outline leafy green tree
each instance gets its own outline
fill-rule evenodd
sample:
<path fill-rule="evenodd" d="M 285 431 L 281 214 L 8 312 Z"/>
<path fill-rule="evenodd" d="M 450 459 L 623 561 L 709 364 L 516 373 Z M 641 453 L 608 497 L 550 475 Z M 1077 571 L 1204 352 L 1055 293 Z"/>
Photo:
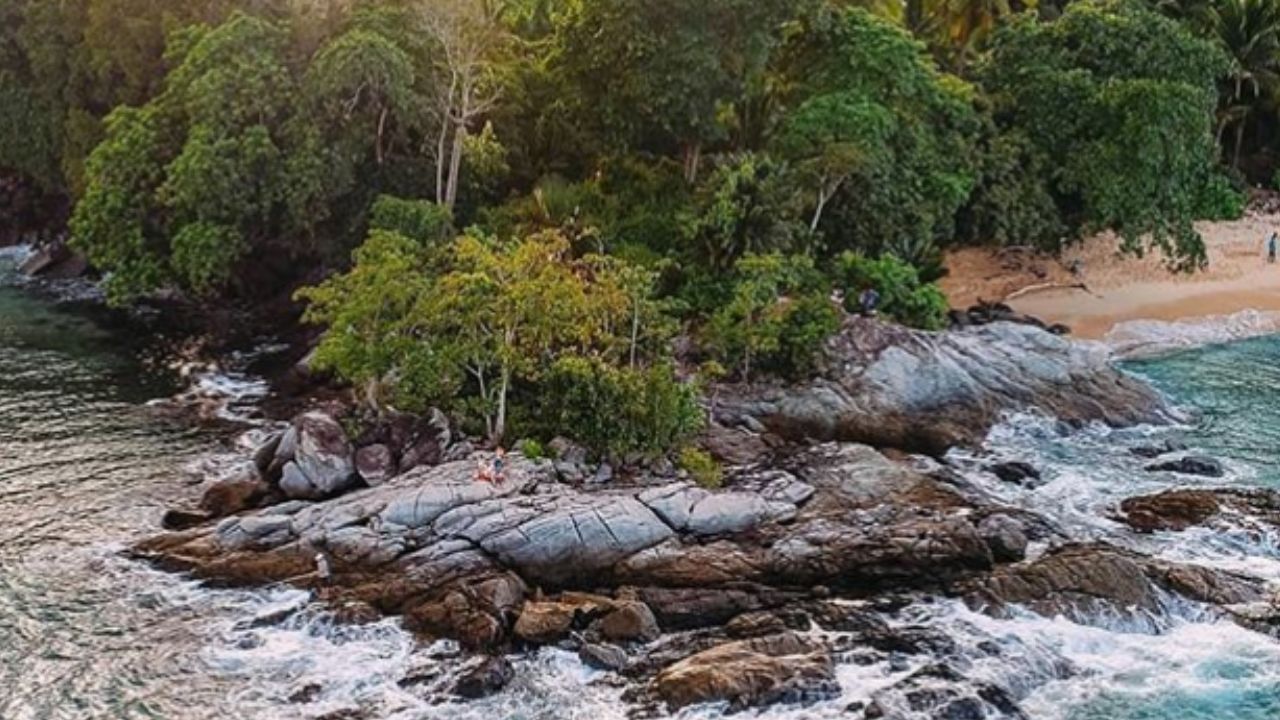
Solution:
<path fill-rule="evenodd" d="M 923 262 L 936 254 L 935 243 L 953 237 L 955 214 L 969 196 L 977 177 L 973 148 L 980 126 L 973 104 L 973 89 L 957 79 L 940 73 L 922 46 L 899 27 L 859 9 L 830 9 L 813 15 L 790 40 L 782 70 L 794 80 L 778 143 L 813 170 L 834 189 L 813 214 L 828 250 L 858 249 L 873 254 L 891 250 L 910 260 Z"/>
<path fill-rule="evenodd" d="M 997 32 L 991 54 L 981 71 L 982 84 L 992 96 L 1000 128 L 1021 133 L 1042 156 L 1041 166 L 1057 169 L 1049 177 L 1049 186 L 1065 226 L 1074 233 L 1105 228 L 1116 229 L 1130 251 L 1139 252 L 1152 245 L 1161 249 L 1172 263 L 1183 268 L 1200 267 L 1205 261 L 1203 243 L 1191 224 L 1202 197 L 1215 183 L 1213 121 L 1217 80 L 1227 72 L 1227 59 L 1214 45 L 1135 1 L 1086 0 L 1070 5 L 1060 19 L 1046 24 L 1024 17 Z"/>
<path fill-rule="evenodd" d="M 562 31 L 561 66 L 574 85 L 584 116 L 599 120 L 607 132 L 619 142 L 658 153 L 680 152 L 686 180 L 692 183 L 697 177 L 703 147 L 726 137 L 720 111 L 745 96 L 748 83 L 763 72 L 791 7 L 777 0 L 596 0 L 576 5 Z"/>
<path fill-rule="evenodd" d="M 108 118 L 106 139 L 93 151 L 86 169 L 87 187 L 72 220 L 73 241 L 96 265 L 110 273 L 108 285 L 111 297 L 119 301 L 171 281 L 204 295 L 222 288 L 232 277 L 237 263 L 258 245 L 274 239 L 273 218 L 289 184 L 282 135 L 293 97 L 294 81 L 284 59 L 287 35 L 279 25 L 240 14 L 217 28 L 193 27 L 176 35 L 167 57 L 175 64 L 162 94 L 139 110 L 123 107 Z"/>
<path fill-rule="evenodd" d="M 749 253 L 765 253 L 803 248 L 806 240 L 804 226 L 794 219 L 790 181 L 781 166 L 766 155 L 747 153 L 726 157 L 703 182 L 696 193 L 693 211 L 687 222 L 700 260 L 712 271 L 729 271 L 738 259 Z"/>
<path fill-rule="evenodd" d="M 731 299 L 711 316 L 703 332 L 704 341 L 716 357 L 736 369 L 743 381 L 750 381 L 753 373 L 760 368 L 776 370 L 785 374 L 800 375 L 808 370 L 821 344 L 839 325 L 839 314 L 828 299 L 824 282 L 808 256 L 774 254 L 746 255 L 735 265 L 735 280 Z"/>
<path fill-rule="evenodd" d="M 835 92 L 808 99 L 788 117 L 777 141 L 782 153 L 798 163 L 808 182 L 815 188 L 812 217 L 809 226 L 810 232 L 816 232 L 826 205 L 849 177 L 860 170 L 878 167 L 892 160 L 886 146 L 894 130 L 895 119 L 891 111 L 872 100 L 852 92 Z"/>
<path fill-rule="evenodd" d="M 422 246 L 414 239 L 387 230 L 374 230 L 355 253 L 352 271 L 334 276 L 319 285 L 299 291 L 298 298 L 309 303 L 303 321 L 327 327 L 315 353 L 316 368 L 331 371 L 353 383 L 362 400 L 379 412 L 391 402 L 405 410 L 422 410 L 435 398 L 446 397 L 460 388 L 462 380 L 430 345 L 423 343 L 412 312 L 431 289 L 431 278 L 422 271 Z"/>
<path fill-rule="evenodd" d="M 598 359 L 571 355 L 560 358 L 549 369 L 537 404 L 538 422 L 549 435 L 571 431 L 574 438 L 599 455 L 621 457 L 631 453 L 659 454 L 682 443 L 701 429 L 703 421 L 695 387 L 679 380 L 670 364 L 658 363 L 645 368 L 618 367 Z"/>
<path fill-rule="evenodd" d="M 423 103 L 416 95 L 414 63 L 409 53 L 389 38 L 373 31 L 357 27 L 338 36 L 322 47 L 309 66 L 306 81 L 306 91 L 334 131 L 333 136 L 349 140 L 348 145 L 370 147 L 377 166 L 385 164 L 392 124 L 410 117 Z"/>
<path fill-rule="evenodd" d="M 936 330 L 945 326 L 948 304 L 945 297 L 935 284 L 921 282 L 916 268 L 892 255 L 884 255 L 874 260 L 852 252 L 846 252 L 839 257 L 835 274 L 838 282 L 845 289 L 845 299 L 849 310 L 857 310 L 861 291 L 874 288 L 880 295 L 878 310 L 904 325 L 923 329 Z"/>
<path fill-rule="evenodd" d="M 980 146 L 979 161 L 979 181 L 966 205 L 959 214 L 957 223 L 960 241 L 970 244 L 1010 246 L 1030 245 L 1049 252 L 1058 250 L 1069 233 L 1050 187 L 1052 175 L 1046 156 L 1019 131 L 1001 132 L 993 123 L 989 123 Z"/>
<path fill-rule="evenodd" d="M 378 197 L 371 208 L 369 225 L 372 230 L 381 230 L 393 232 L 414 240 L 424 247 L 440 244 L 448 240 L 452 234 L 452 220 L 447 209 L 431 201 L 406 199 L 386 195 Z"/>
<path fill-rule="evenodd" d="M 589 416 L 620 431 L 616 439 L 598 444 L 603 451 L 646 450 L 688 433 L 691 396 L 662 359 L 669 355 L 670 328 L 651 299 L 652 275 L 603 256 L 572 257 L 567 238 L 550 230 L 505 243 L 473 234 L 458 237 L 443 262 L 429 257 L 430 248 L 397 232 L 375 229 L 356 254 L 354 268 L 298 295 L 311 303 L 305 319 L 327 328 L 317 352 L 317 362 L 355 384 L 372 407 L 382 408 L 390 398 L 398 407 L 419 409 L 428 405 L 475 410 L 490 438 L 497 442 L 507 434 L 516 401 L 529 399 L 519 414 L 543 423 L 549 434 L 588 432 L 587 428 L 565 427 L 571 419 Z M 633 395 L 614 407 L 615 417 L 605 420 L 608 409 L 588 401 L 597 394 Z"/>

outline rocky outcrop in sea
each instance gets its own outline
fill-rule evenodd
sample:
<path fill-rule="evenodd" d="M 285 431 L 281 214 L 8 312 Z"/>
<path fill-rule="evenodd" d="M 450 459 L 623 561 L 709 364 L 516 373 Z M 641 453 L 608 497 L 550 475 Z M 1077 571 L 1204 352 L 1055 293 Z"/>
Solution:
<path fill-rule="evenodd" d="M 575 652 L 586 665 L 614 672 L 639 716 L 711 701 L 737 708 L 838 696 L 838 662 L 875 660 L 916 668 L 848 716 L 1024 717 L 1008 689 L 970 679 L 954 663 L 954 641 L 935 630 L 887 620 L 895 609 L 923 598 L 951 598 L 996 617 L 1014 610 L 1081 618 L 1154 613 L 1171 602 L 1194 603 L 1208 611 L 1265 624 L 1268 594 L 1259 582 L 1243 576 L 1151 557 L 1106 543 L 1076 539 L 1046 516 L 1003 505 L 942 463 L 903 458 L 902 451 L 940 455 L 952 446 L 975 443 L 1007 412 L 1031 410 L 1076 423 L 1128 424 L 1164 420 L 1170 413 L 1154 390 L 1112 368 L 1096 347 L 1077 345 L 1031 326 L 998 324 L 932 335 L 855 319 L 829 345 L 822 377 L 798 388 L 728 388 L 719 393 L 707 445 L 729 464 L 723 487 L 700 487 L 666 461 L 634 463 L 601 474 L 568 442 L 550 459 L 510 455 L 498 480 L 479 480 L 476 466 L 491 459 L 458 435 L 441 415 L 397 419 L 375 433 L 350 438 L 339 421 L 321 412 L 304 413 L 261 445 L 242 469 L 209 485 L 200 509 L 175 518 L 175 530 L 137 544 L 135 554 L 217 585 L 285 583 L 309 589 L 355 618 L 394 614 L 423 639 L 455 639 L 478 658 L 452 692 L 470 698 L 496 691 L 512 678 L 504 652 L 553 645 Z M 1214 496 L 1184 501 L 1156 498 L 1125 509 L 1141 531 L 1211 521 L 1215 513 L 1260 507 L 1261 500 Z M 1020 484 L 1038 480 L 1035 468 L 1007 462 L 998 469 Z"/>

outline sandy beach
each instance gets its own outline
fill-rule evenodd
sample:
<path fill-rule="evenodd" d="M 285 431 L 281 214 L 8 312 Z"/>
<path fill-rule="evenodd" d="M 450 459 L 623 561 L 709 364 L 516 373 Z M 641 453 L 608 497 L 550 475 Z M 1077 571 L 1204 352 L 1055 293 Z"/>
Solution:
<path fill-rule="evenodd" d="M 1280 214 L 1250 213 L 1238 221 L 1201 223 L 1196 226 L 1206 240 L 1209 268 L 1194 274 L 1171 273 L 1158 252 L 1142 258 L 1118 254 L 1119 240 L 1110 233 L 1089 238 L 1056 258 L 1021 250 L 965 249 L 948 255 L 949 276 L 939 283 L 954 307 L 967 307 L 982 301 L 1006 301 L 1015 309 L 1051 322 L 1067 324 L 1078 338 L 1103 339 L 1119 324 L 1142 320 L 1185 321 L 1230 316 L 1245 310 L 1280 311 L 1280 265 L 1266 262 L 1265 241 L 1272 230 L 1280 231 Z M 1085 287 L 1054 287 L 1080 284 Z M 1070 272 L 1074 263 L 1079 272 Z"/>

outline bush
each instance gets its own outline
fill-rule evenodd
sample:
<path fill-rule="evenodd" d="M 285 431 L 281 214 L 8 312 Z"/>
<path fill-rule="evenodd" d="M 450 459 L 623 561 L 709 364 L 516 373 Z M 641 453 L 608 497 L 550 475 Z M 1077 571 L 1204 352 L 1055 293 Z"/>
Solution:
<path fill-rule="evenodd" d="M 1198 219 L 1211 220 L 1239 220 L 1243 215 L 1247 199 L 1245 193 L 1238 190 L 1226 176 L 1218 174 L 1210 178 L 1204 191 L 1199 195 L 1196 215 Z"/>
<path fill-rule="evenodd" d="M 730 297 L 715 311 L 704 329 L 704 340 L 716 359 L 738 370 L 742 378 L 749 381 L 753 371 L 763 369 L 789 376 L 801 376 L 810 370 L 822 341 L 839 327 L 839 313 L 827 298 L 826 284 L 808 256 L 747 255 L 735 265 L 736 274 Z"/>
<path fill-rule="evenodd" d="M 451 215 L 448 208 L 426 200 L 406 199 L 381 194 L 374 203 L 370 211 L 370 229 L 394 232 L 416 241 L 424 246 L 430 246 L 448 239 L 453 232 Z"/>
<path fill-rule="evenodd" d="M 681 451 L 678 460 L 679 467 L 688 473 L 698 486 L 708 489 L 720 488 L 723 484 L 723 470 L 711 455 L 704 451 L 691 447 L 687 447 Z"/>
<path fill-rule="evenodd" d="M 537 393 L 540 429 L 548 436 L 561 435 L 572 437 L 597 454 L 618 456 L 634 452 L 657 454 L 677 445 L 701 429 L 703 418 L 693 385 L 678 380 L 671 365 L 659 364 L 646 368 L 615 367 L 595 358 L 568 356 L 560 359 L 551 367 Z"/>
<path fill-rule="evenodd" d="M 546 457 L 546 452 L 542 443 L 534 439 L 524 439 L 519 444 L 519 450 L 528 460 L 538 460 Z"/>
<path fill-rule="evenodd" d="M 891 255 L 885 255 L 873 260 L 855 253 L 847 252 L 838 257 L 837 282 L 845 288 L 846 304 L 851 311 L 857 309 L 860 293 L 867 288 L 875 288 L 880 294 L 879 310 L 902 324 L 923 329 L 939 329 L 944 326 L 949 303 L 936 285 L 922 283 L 915 268 Z"/>

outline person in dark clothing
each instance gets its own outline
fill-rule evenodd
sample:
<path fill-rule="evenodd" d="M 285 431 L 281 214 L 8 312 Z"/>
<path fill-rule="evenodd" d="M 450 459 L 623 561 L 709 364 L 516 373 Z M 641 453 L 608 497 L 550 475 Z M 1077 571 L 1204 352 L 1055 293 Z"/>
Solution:
<path fill-rule="evenodd" d="M 1268 262 L 1274 264 L 1277 258 L 1277 246 L 1280 242 L 1280 238 L 1277 233 L 1273 231 L 1268 240 L 1267 246 L 1268 252 Z"/>
<path fill-rule="evenodd" d="M 868 287 L 864 289 L 859 298 L 859 303 L 862 315 L 870 317 L 876 315 L 879 302 L 880 302 L 880 295 L 876 289 L 872 287 Z"/>

